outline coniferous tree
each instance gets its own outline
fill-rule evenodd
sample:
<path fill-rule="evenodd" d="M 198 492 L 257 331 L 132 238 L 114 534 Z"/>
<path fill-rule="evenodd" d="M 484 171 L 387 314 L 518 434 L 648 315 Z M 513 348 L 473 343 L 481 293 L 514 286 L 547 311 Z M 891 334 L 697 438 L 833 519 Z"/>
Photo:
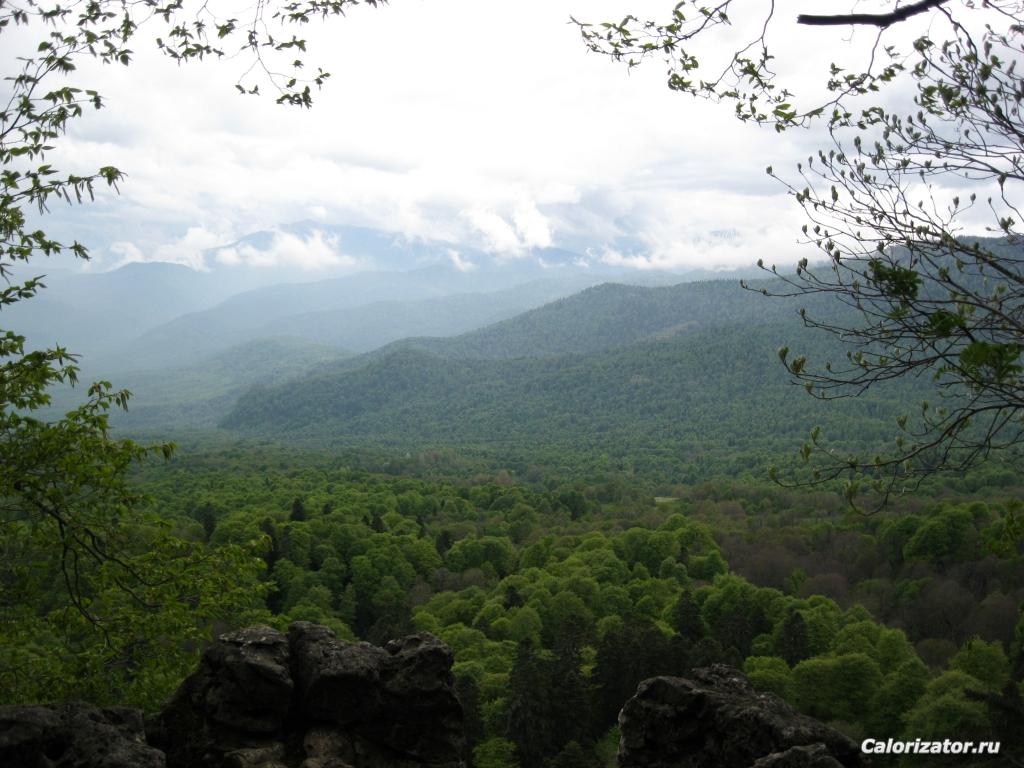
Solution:
<path fill-rule="evenodd" d="M 555 656 L 551 665 L 552 674 L 550 674 L 553 723 L 561 745 L 569 741 L 579 741 L 585 739 L 588 734 L 591 720 L 591 705 L 592 697 L 588 682 L 581 671 L 582 634 L 569 632 L 558 640 L 555 649 Z"/>
<path fill-rule="evenodd" d="M 811 656 L 810 650 L 809 639 L 805 620 L 799 611 L 793 610 L 785 618 L 775 645 L 777 654 L 791 667 Z"/>
<path fill-rule="evenodd" d="M 479 689 L 473 678 L 467 675 L 460 675 L 455 678 L 455 693 L 462 707 L 463 717 L 463 731 L 465 739 L 463 760 L 464 758 L 467 768 L 473 768 L 473 753 L 476 746 L 482 739 L 484 735 L 484 725 L 481 714 Z"/>
<path fill-rule="evenodd" d="M 694 599 L 691 591 L 687 588 L 681 594 L 676 604 L 673 614 L 673 627 L 678 634 L 692 643 L 698 642 L 706 636 L 707 628 L 700 614 L 700 608 Z"/>
<path fill-rule="evenodd" d="M 506 736 L 515 746 L 521 766 L 541 766 L 548 757 L 557 754 L 560 747 L 559 736 L 554 726 L 551 693 L 552 680 L 550 667 L 535 650 L 531 642 L 525 641 L 519 644 L 516 658 L 509 676 Z"/>

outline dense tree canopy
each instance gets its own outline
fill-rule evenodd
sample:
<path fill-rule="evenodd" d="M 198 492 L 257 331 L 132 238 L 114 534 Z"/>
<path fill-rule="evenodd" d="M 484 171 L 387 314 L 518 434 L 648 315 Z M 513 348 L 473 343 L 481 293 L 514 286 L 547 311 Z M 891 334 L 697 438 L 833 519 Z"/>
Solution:
<path fill-rule="evenodd" d="M 195 652 L 193 641 L 212 625 L 257 603 L 258 591 L 252 592 L 256 566 L 247 542 L 208 551 L 198 542 L 173 534 L 168 523 L 146 510 L 145 500 L 130 489 L 125 476 L 132 463 L 154 452 L 170 455 L 171 444 L 148 448 L 110 435 L 109 411 L 127 403 L 128 394 L 103 381 L 90 385 L 84 404 L 57 419 L 39 414 L 50 403 L 49 386 L 77 381 L 76 357 L 64 348 L 28 350 L 23 335 L 0 329 L 0 529 L 4 554 L 0 568 L 0 644 L 4 649 L 4 687 L 17 697 L 69 694 L 148 701 L 165 693 Z M 287 56 L 291 73 L 301 71 L 305 41 L 285 31 L 314 18 L 340 14 L 360 0 L 314 0 L 256 5 L 249 20 L 219 18 L 209 2 L 189 9 L 181 2 L 59 4 L 30 2 L 0 3 L 0 40 L 17 71 L 6 73 L 5 101 L 0 108 L 0 274 L 0 311 L 33 297 L 43 286 L 40 278 L 25 278 L 37 258 L 67 251 L 79 258 L 88 258 L 87 248 L 79 242 L 61 243 L 47 236 L 36 221 L 54 202 L 79 203 L 92 198 L 97 185 L 118 186 L 123 172 L 107 165 L 88 175 L 65 174 L 46 161 L 73 120 L 105 104 L 98 91 L 72 82 L 82 59 L 131 66 L 133 40 L 145 29 L 163 25 L 156 42 L 162 52 L 180 62 L 241 51 L 250 57 L 253 71 L 276 90 L 277 102 L 307 107 L 328 74 L 319 70 L 306 79 L 272 70 L 274 60 Z M 63 637 L 66 656 L 32 649 L 32 638 Z M 258 94 L 260 81 L 239 81 L 241 93 Z M 176 638 L 166 654 L 153 654 L 153 644 Z M 34 40 L 20 59 L 13 58 L 26 40 Z"/>
<path fill-rule="evenodd" d="M 735 105 L 738 119 L 770 124 L 780 131 L 797 126 L 823 126 L 827 146 L 798 166 L 798 179 L 779 176 L 809 219 L 803 238 L 822 252 L 818 259 L 803 258 L 795 275 L 779 272 L 789 287 L 771 293 L 802 296 L 828 294 L 848 310 L 840 319 L 807 309 L 804 324 L 830 332 L 852 347 L 843 361 L 811 361 L 784 348 L 779 354 L 792 376 L 818 398 L 850 397 L 897 377 L 933 376 L 940 403 L 922 402 L 916 417 L 900 416 L 895 443 L 872 457 L 832 450 L 816 430 L 803 455 L 820 459 L 811 482 L 849 475 L 848 495 L 871 486 L 883 497 L 940 468 L 969 468 L 995 450 L 1018 450 L 1024 438 L 1024 367 L 1020 360 L 1024 335 L 1024 272 L 1019 244 L 1022 125 L 1020 108 L 1024 85 L 1014 66 L 1022 53 L 1024 7 L 1018 2 L 959 3 L 925 0 L 907 5 L 880 4 L 879 12 L 798 17 L 797 24 L 822 26 L 821 34 L 843 40 L 835 25 L 852 25 L 879 30 L 860 70 L 846 71 L 834 63 L 817 62 L 828 95 L 809 102 L 776 77 L 772 38 L 787 21 L 776 17 L 774 4 L 765 3 L 760 11 L 728 1 L 709 8 L 696 1 L 676 4 L 668 21 L 645 21 L 629 15 L 619 23 L 579 26 L 588 47 L 634 66 L 646 58 L 660 57 L 668 64 L 670 89 Z M 726 58 L 725 68 L 711 69 L 701 44 L 734 24 L 734 17 L 757 30 L 753 40 Z M 893 31 L 924 20 L 910 41 L 893 37 Z M 1001 239 L 967 236 L 988 231 Z"/>

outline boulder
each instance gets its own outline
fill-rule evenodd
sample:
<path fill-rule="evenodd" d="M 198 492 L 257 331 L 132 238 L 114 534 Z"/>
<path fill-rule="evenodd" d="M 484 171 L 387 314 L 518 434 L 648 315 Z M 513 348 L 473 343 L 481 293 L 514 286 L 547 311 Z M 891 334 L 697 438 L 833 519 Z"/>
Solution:
<path fill-rule="evenodd" d="M 151 743 L 166 751 L 168 768 L 461 768 L 462 711 L 455 694 L 451 666 L 454 658 L 448 648 L 430 634 L 415 635 L 389 643 L 386 647 L 340 641 L 329 628 L 306 622 L 292 623 L 286 635 L 267 627 L 255 627 L 223 635 L 205 651 L 198 668 L 182 685 L 161 712 L 150 721 L 148 732 Z"/>
<path fill-rule="evenodd" d="M 0 706 L 0 765 L 26 768 L 167 768 L 163 752 L 146 744 L 142 713 L 138 710 L 116 707 L 103 709 L 84 703 L 61 703 L 49 705 Z"/>
<path fill-rule="evenodd" d="M 626 703 L 619 715 L 620 733 L 619 768 L 775 768 L 853 768 L 866 765 L 857 745 L 844 735 L 818 721 L 800 714 L 776 695 L 757 692 L 739 671 L 724 665 L 694 670 L 689 678 L 659 677 L 641 682 L 635 696 Z"/>
<path fill-rule="evenodd" d="M 166 751 L 169 767 L 218 768 L 224 765 L 245 768 L 274 764 L 277 753 L 284 754 L 279 739 L 290 711 L 294 685 L 291 675 L 288 640 L 282 633 L 265 626 L 256 626 L 223 635 L 205 651 L 196 672 L 189 676 L 147 728 L 149 742 Z"/>
<path fill-rule="evenodd" d="M 305 720 L 342 725 L 355 756 L 340 752 L 336 757 L 355 760 L 356 768 L 375 763 L 376 756 L 386 756 L 385 766 L 405 760 L 424 766 L 459 766 L 462 737 L 462 709 L 455 694 L 451 652 L 437 637 L 424 633 L 389 642 L 383 649 L 364 643 L 339 642 L 330 630 L 318 625 L 298 621 L 288 628 L 298 697 Z"/>

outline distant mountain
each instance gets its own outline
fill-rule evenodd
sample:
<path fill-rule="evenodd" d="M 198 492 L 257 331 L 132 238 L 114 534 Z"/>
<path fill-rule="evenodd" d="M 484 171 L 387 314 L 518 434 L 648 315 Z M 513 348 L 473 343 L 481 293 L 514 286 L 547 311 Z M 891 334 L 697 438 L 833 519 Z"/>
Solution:
<path fill-rule="evenodd" d="M 766 299 L 730 283 L 708 282 L 661 289 L 601 286 L 485 329 L 453 339 L 400 343 L 372 354 L 324 366 L 282 386 L 259 387 L 242 396 L 222 425 L 246 433 L 342 445 L 376 443 L 397 446 L 474 446 L 492 450 L 592 450 L 622 454 L 671 456 L 721 450 L 739 445 L 752 451 L 769 451 L 799 441 L 816 420 L 845 440 L 876 440 L 889 433 L 899 403 L 874 394 L 844 403 L 819 403 L 789 384 L 775 352 L 785 342 L 818 358 L 841 355 L 829 337 L 803 329 L 793 302 Z"/>
<path fill-rule="evenodd" d="M 148 368 L 191 365 L 204 357 L 257 338 L 293 336 L 362 352 L 407 336 L 449 336 L 487 325 L 601 282 L 616 281 L 639 285 L 668 285 L 687 278 L 667 272 L 625 270 L 563 248 L 541 248 L 501 257 L 455 243 L 406 237 L 392 232 L 304 220 L 255 233 L 205 253 L 208 272 L 168 263 L 133 263 L 106 273 L 85 273 L 51 269 L 46 288 L 33 299 L 4 310 L 0 325 L 26 335 L 31 346 L 62 345 L 82 355 L 86 367 L 105 374 Z M 454 303 L 429 305 L 429 301 L 464 294 Z M 29 265 L 23 277 L 41 272 Z M 491 294 L 490 299 L 472 298 L 468 294 Z"/>
<path fill-rule="evenodd" d="M 461 294 L 410 302 L 384 301 L 354 307 L 290 315 L 265 326 L 260 331 L 268 331 L 272 328 L 283 334 L 311 339 L 359 352 L 364 352 L 412 335 L 451 336 L 486 326 L 556 299 L 589 284 L 592 278 L 581 276 L 557 280 L 535 281 L 501 291 Z"/>
<path fill-rule="evenodd" d="M 157 326 L 185 313 L 198 311 L 215 304 L 229 295 L 226 287 L 208 275 L 183 266 L 164 263 L 133 263 L 109 272 L 97 273 L 79 273 L 66 270 L 19 269 L 18 279 L 44 275 L 44 287 L 34 298 L 3 308 L 2 327 L 24 334 L 32 346 L 62 345 L 73 351 L 89 356 L 126 342 L 146 330 Z"/>
<path fill-rule="evenodd" d="M 417 337 L 403 339 L 363 356 L 349 358 L 337 364 L 336 370 L 352 370 L 399 350 L 420 350 L 445 359 L 494 359 L 585 354 L 623 347 L 640 342 L 671 338 L 727 326 L 751 326 L 768 322 L 799 321 L 797 302 L 791 299 L 766 299 L 753 290 L 745 290 L 738 280 L 718 280 L 662 286 L 643 286 L 612 283 L 601 284 L 485 327 L 459 335 L 445 338 Z M 820 298 L 799 306 L 816 306 L 824 303 Z M 754 282 L 752 289 L 763 284 Z"/>
<path fill-rule="evenodd" d="M 245 343 L 207 357 L 193 365 L 156 371 L 148 370 L 120 373 L 113 378 L 114 387 L 132 391 L 128 412 L 112 412 L 112 422 L 117 426 L 130 429 L 153 428 L 165 429 L 215 425 L 234 404 L 238 397 L 254 385 L 274 385 L 298 376 L 314 366 L 343 358 L 350 353 L 301 339 L 285 338 L 266 338 Z M 58 410 L 68 410 L 83 399 L 78 389 L 65 388 L 54 393 L 54 407 Z"/>
<path fill-rule="evenodd" d="M 796 317 L 796 306 L 790 301 L 766 301 L 742 288 L 737 280 L 719 280 L 658 287 L 616 284 L 602 284 L 493 325 L 454 338 L 411 340 L 406 344 L 447 357 L 470 358 L 516 358 L 589 353 L 626 346 L 641 341 L 684 335 L 711 328 L 734 325 L 750 325 L 787 316 Z"/>
<path fill-rule="evenodd" d="M 178 366 L 192 363 L 201 357 L 253 339 L 286 334 L 362 352 L 398 339 L 426 333 L 445 335 L 461 333 L 503 319 L 593 284 L 595 277 L 586 271 L 555 272 L 544 279 L 517 284 L 513 275 L 496 269 L 486 273 L 464 272 L 449 266 L 425 268 L 411 272 L 371 272 L 311 283 L 284 284 L 245 292 L 203 311 L 179 317 L 136 338 L 116 351 L 116 356 L 104 362 L 109 369 Z M 669 280 L 675 277 L 659 274 L 642 276 L 646 281 Z"/>

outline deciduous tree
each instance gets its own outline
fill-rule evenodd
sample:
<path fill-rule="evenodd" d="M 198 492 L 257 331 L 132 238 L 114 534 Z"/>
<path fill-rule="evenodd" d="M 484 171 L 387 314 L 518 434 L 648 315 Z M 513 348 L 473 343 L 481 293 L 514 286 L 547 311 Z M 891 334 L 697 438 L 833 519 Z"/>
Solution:
<path fill-rule="evenodd" d="M 126 405 L 129 394 L 102 380 L 88 387 L 83 405 L 57 418 L 46 413 L 51 385 L 77 383 L 76 356 L 61 346 L 33 351 L 15 330 L 0 330 L 0 535 L 5 555 L 0 562 L 0 640 L 5 698 L 57 697 L 64 694 L 152 703 L 176 681 L 184 657 L 211 622 L 242 610 L 261 592 L 253 586 L 257 564 L 243 545 L 212 550 L 174 536 L 127 483 L 129 465 L 154 453 L 170 456 L 171 444 L 147 447 L 111 435 L 108 412 Z M 32 298 L 44 287 L 41 277 L 26 278 L 38 258 L 64 252 L 87 260 L 86 245 L 51 239 L 35 222 L 55 203 L 81 203 L 92 198 L 98 186 L 117 188 L 125 174 L 109 165 L 84 175 L 62 172 L 47 160 L 71 124 L 87 111 L 105 106 L 101 93 L 73 79 L 84 59 L 130 67 L 139 31 L 160 26 L 155 44 L 179 63 L 242 52 L 253 64 L 236 87 L 249 95 L 270 84 L 279 103 L 309 107 L 314 90 L 330 75 L 320 69 L 302 78 L 304 39 L 290 33 L 314 18 L 341 14 L 360 0 L 300 0 L 254 6 L 248 19 L 219 16 L 215 4 L 147 1 L 128 4 L 100 0 L 83 5 L 28 1 L 0 3 L 0 40 L 13 59 L 19 40 L 40 38 L 6 75 L 5 101 L 0 102 L 0 280 L 0 311 Z M 282 57 L 291 63 L 281 73 L 273 62 Z M 69 656 L 55 658 L 51 648 L 63 646 Z"/>
<path fill-rule="evenodd" d="M 875 491 L 879 503 L 937 470 L 970 468 L 999 450 L 1015 457 L 1024 440 L 1024 251 L 1021 246 L 1019 207 L 1024 129 L 1020 109 L 1024 84 L 1015 66 L 1024 48 L 1024 5 L 1014 0 L 981 3 L 923 0 L 901 6 L 886 1 L 873 13 L 798 16 L 795 23 L 823 26 L 821 34 L 844 40 L 839 25 L 878 30 L 863 67 L 849 71 L 825 61 L 817 63 L 827 95 L 809 102 L 776 77 L 771 37 L 779 28 L 775 2 L 740 11 L 731 0 L 712 5 L 690 0 L 676 4 L 667 20 L 643 20 L 631 15 L 616 23 L 579 24 L 588 48 L 634 66 L 656 57 L 668 66 L 668 87 L 679 92 L 734 105 L 738 119 L 772 126 L 780 131 L 799 126 L 824 127 L 823 149 L 798 166 L 796 178 L 776 175 L 808 217 L 803 240 L 819 249 L 819 258 L 802 258 L 795 274 L 764 266 L 782 282 L 756 288 L 771 295 L 832 296 L 836 311 L 801 312 L 804 325 L 833 334 L 848 349 L 844 359 L 812 361 L 783 347 L 778 355 L 794 379 L 821 399 L 856 396 L 889 380 L 931 376 L 938 398 L 897 420 L 895 441 L 874 455 L 854 455 L 831 446 L 816 428 L 801 453 L 813 468 L 789 482 L 812 483 L 843 479 L 851 503 L 865 490 Z M 756 28 L 750 40 L 712 69 L 700 45 L 738 20 Z M 927 19 L 910 44 L 892 38 L 892 30 Z"/>

